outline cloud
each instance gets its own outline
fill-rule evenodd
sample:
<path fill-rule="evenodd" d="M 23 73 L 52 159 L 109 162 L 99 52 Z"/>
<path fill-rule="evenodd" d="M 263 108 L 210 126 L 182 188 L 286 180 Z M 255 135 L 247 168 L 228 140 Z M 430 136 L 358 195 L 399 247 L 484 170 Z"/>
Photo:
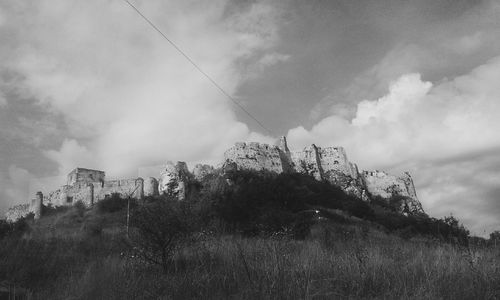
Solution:
<path fill-rule="evenodd" d="M 77 166 L 83 165 L 92 168 L 97 168 L 99 167 L 96 163 L 94 156 L 86 147 L 82 146 L 76 140 L 70 139 L 65 139 L 60 149 L 56 151 L 57 150 L 49 150 L 45 152 L 46 156 L 54 161 L 58 162 L 59 166 L 59 174 L 66 174 Z"/>
<path fill-rule="evenodd" d="M 434 84 L 422 80 L 419 74 L 405 74 L 391 84 L 386 95 L 376 100 L 365 100 L 358 103 L 355 116 L 351 119 L 333 114 L 325 118 L 308 130 L 300 126 L 288 132 L 290 143 L 301 146 L 314 142 L 320 145 L 344 145 L 352 160 L 359 163 L 361 169 L 377 168 L 398 171 L 409 168 L 416 178 L 417 188 L 422 191 L 421 200 L 426 208 L 431 208 L 431 212 L 456 211 L 458 216 L 466 216 L 470 225 L 472 218 L 468 211 L 471 201 L 480 201 L 486 208 L 494 204 L 491 195 L 485 197 L 484 190 L 491 190 L 491 185 L 484 189 L 480 188 L 481 179 L 470 185 L 472 179 L 482 173 L 482 168 L 488 166 L 488 161 L 476 164 L 486 153 L 493 153 L 500 156 L 500 142 L 497 131 L 500 126 L 500 105 L 498 98 L 500 87 L 496 82 L 500 71 L 500 56 L 472 70 L 468 74 Z M 453 206 L 444 205 L 440 202 L 453 201 Z M 462 161 L 468 162 L 461 164 L 460 173 L 456 167 Z M 499 184 L 497 176 L 493 183 Z M 487 208 L 480 212 L 487 214 Z M 495 225 L 500 226 L 498 220 Z"/>
<path fill-rule="evenodd" d="M 358 104 L 357 113 L 356 117 L 352 120 L 352 124 L 358 126 L 362 126 L 370 124 L 373 121 L 398 122 L 407 112 L 411 112 L 416 104 L 428 93 L 432 85 L 430 82 L 422 82 L 419 74 L 409 74 L 399 78 L 399 80 L 391 84 L 389 90 L 389 94 L 375 101 L 364 100 Z"/>
<path fill-rule="evenodd" d="M 450 41 L 445 45 L 453 51 L 457 52 L 459 54 L 468 55 L 478 51 L 483 44 L 485 39 L 484 35 L 480 30 L 472 34 L 462 36 L 456 39 Z"/>
<path fill-rule="evenodd" d="M 2 186 L 2 190 L 0 190 L 0 218 L 2 218 L 6 210 L 11 206 L 15 204 L 22 203 L 26 203 L 29 198 L 29 185 L 32 175 L 26 170 L 22 168 L 18 167 L 14 165 L 10 165 L 6 172 L 0 172 L 0 185 Z"/>
<path fill-rule="evenodd" d="M 10 13 L 7 18 L 9 26 L 3 29 L 11 33 L 7 46 L 0 48 L 0 57 L 4 58 L 3 67 L 23 76 L 17 88 L 29 91 L 31 96 L 54 112 L 63 116 L 69 132 L 64 142 L 44 151 L 47 157 L 57 162 L 61 175 L 77 166 L 101 168 L 116 176 L 132 175 L 139 167 L 163 163 L 167 160 L 216 161 L 227 147 L 236 141 L 252 139 L 264 141 L 271 138 L 250 131 L 246 124 L 237 121 L 233 111 L 235 107 L 203 76 L 128 6 L 119 1 L 55 1 L 20 1 L 16 4 L 2 4 Z M 279 10 L 270 3 L 262 1 L 234 8 L 229 14 L 226 1 L 219 0 L 209 4 L 204 2 L 152 1 L 136 2 L 137 7 L 174 41 L 207 73 L 230 94 L 234 94 L 244 77 L 235 63 L 256 55 L 271 55 L 264 61 L 269 65 L 286 58 L 271 51 L 277 37 L 275 23 Z"/>
<path fill-rule="evenodd" d="M 266 67 L 277 64 L 278 63 L 287 61 L 290 57 L 290 55 L 280 54 L 282 53 L 273 52 L 275 53 L 269 53 L 265 55 L 259 60 L 259 63 L 262 67 Z"/>
<path fill-rule="evenodd" d="M 0 171 L 0 185 L 2 188 L 0 191 L 0 220 L 4 217 L 6 211 L 13 206 L 19 204 L 29 203 L 29 200 L 39 191 L 47 192 L 48 191 L 54 190 L 65 183 L 66 178 L 61 176 L 45 177 L 37 177 L 27 170 L 16 165 L 10 165 L 5 172 Z"/>
<path fill-rule="evenodd" d="M 7 101 L 3 92 L 0 89 L 0 107 L 1 107 L 7 104 Z"/>

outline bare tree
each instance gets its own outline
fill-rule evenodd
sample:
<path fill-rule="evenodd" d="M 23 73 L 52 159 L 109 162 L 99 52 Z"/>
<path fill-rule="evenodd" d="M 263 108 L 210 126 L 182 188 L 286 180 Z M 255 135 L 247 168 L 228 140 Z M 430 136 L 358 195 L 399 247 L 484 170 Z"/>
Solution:
<path fill-rule="evenodd" d="M 171 264 L 173 256 L 178 249 L 187 244 L 194 229 L 194 219 L 189 209 L 181 202 L 175 200 L 167 199 L 148 204 L 140 207 L 132 215 L 131 222 L 133 229 L 130 234 L 130 239 L 137 252 L 138 256 L 145 260 L 146 262 L 161 266 L 164 272 L 168 271 Z"/>

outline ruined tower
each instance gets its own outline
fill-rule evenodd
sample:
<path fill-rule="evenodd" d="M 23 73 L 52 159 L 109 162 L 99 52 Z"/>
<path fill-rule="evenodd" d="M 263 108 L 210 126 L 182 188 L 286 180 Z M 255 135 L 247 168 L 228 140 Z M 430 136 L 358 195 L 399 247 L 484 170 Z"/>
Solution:
<path fill-rule="evenodd" d="M 40 219 L 42 214 L 43 200 L 43 193 L 40 191 L 36 193 L 35 197 L 32 201 L 31 208 L 31 210 L 34 214 L 34 219 L 36 220 Z"/>

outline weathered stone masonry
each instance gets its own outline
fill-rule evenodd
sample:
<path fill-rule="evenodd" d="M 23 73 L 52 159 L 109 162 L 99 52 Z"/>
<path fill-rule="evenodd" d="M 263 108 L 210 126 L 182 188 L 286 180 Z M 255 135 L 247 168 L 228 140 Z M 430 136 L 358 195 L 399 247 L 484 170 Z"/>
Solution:
<path fill-rule="evenodd" d="M 258 171 L 263 170 L 279 173 L 295 172 L 309 175 L 318 180 L 323 180 L 340 187 L 347 192 L 368 201 L 368 195 L 377 196 L 387 199 L 395 195 L 406 197 L 408 201 L 404 203 L 411 212 L 424 212 L 417 197 L 412 178 L 408 173 L 398 176 L 393 176 L 381 171 L 367 171 L 359 172 L 357 165 L 349 161 L 343 147 L 328 147 L 324 148 L 318 147 L 314 144 L 299 151 L 290 151 L 284 136 L 279 141 L 277 146 L 255 143 L 238 143 L 224 153 L 226 164 L 234 164 L 239 169 L 254 170 Z"/>
<path fill-rule="evenodd" d="M 301 150 L 295 151 L 290 151 L 285 137 L 281 137 L 277 146 L 252 142 L 248 143 L 237 143 L 224 153 L 223 170 L 238 169 L 260 171 L 264 170 L 277 173 L 290 173 L 295 172 L 309 175 L 318 180 L 326 181 L 341 188 L 346 192 L 356 196 L 366 201 L 370 201 L 370 195 L 388 199 L 394 196 L 402 196 L 405 200 L 401 207 L 412 212 L 424 212 L 418 199 L 410 173 L 405 173 L 400 176 L 391 175 L 381 171 L 359 171 L 357 165 L 349 161 L 345 150 L 341 147 L 318 147 L 314 144 Z M 68 174 L 67 184 L 56 190 L 43 195 L 40 191 L 30 203 L 13 207 L 6 214 L 7 220 L 14 221 L 30 213 L 34 213 L 36 219 L 41 217 L 43 205 L 62 206 L 72 205 L 79 201 L 90 206 L 114 193 L 118 193 L 123 198 L 131 197 L 137 199 L 142 199 L 146 196 L 155 196 L 161 194 L 165 194 L 181 200 L 185 199 L 189 188 L 189 181 L 193 179 L 200 180 L 206 176 L 216 173 L 216 169 L 208 165 L 196 165 L 191 174 L 185 162 L 168 163 L 158 179 L 151 177 L 146 179 L 138 178 L 115 180 L 105 180 L 105 172 L 101 171 L 82 168 L 76 168 Z"/>

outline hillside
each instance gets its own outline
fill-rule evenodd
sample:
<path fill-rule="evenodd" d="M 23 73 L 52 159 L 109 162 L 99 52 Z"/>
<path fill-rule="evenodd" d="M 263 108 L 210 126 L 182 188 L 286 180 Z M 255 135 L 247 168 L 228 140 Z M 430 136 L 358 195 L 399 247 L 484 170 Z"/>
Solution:
<path fill-rule="evenodd" d="M 500 249 L 484 241 L 471 239 L 455 219 L 434 220 L 425 216 L 405 216 L 395 211 L 385 202 L 368 204 L 327 183 L 319 182 L 303 175 L 244 172 L 234 172 L 228 179 L 210 175 L 202 181 L 193 180 L 185 202 L 163 196 L 146 198 L 144 202 L 128 201 L 117 196 L 101 201 L 89 209 L 82 205 L 57 209 L 46 207 L 42 218 L 36 221 L 23 219 L 2 229 L 2 240 L 0 248 L 0 282 L 39 299 L 120 299 L 194 298 L 283 299 L 310 298 L 324 299 L 363 298 L 452 299 L 488 299 L 500 297 Z M 155 241 L 169 236 L 176 241 L 169 250 L 166 265 L 146 259 L 145 253 L 154 253 Z M 127 236 L 127 206 L 130 202 L 130 230 Z"/>

